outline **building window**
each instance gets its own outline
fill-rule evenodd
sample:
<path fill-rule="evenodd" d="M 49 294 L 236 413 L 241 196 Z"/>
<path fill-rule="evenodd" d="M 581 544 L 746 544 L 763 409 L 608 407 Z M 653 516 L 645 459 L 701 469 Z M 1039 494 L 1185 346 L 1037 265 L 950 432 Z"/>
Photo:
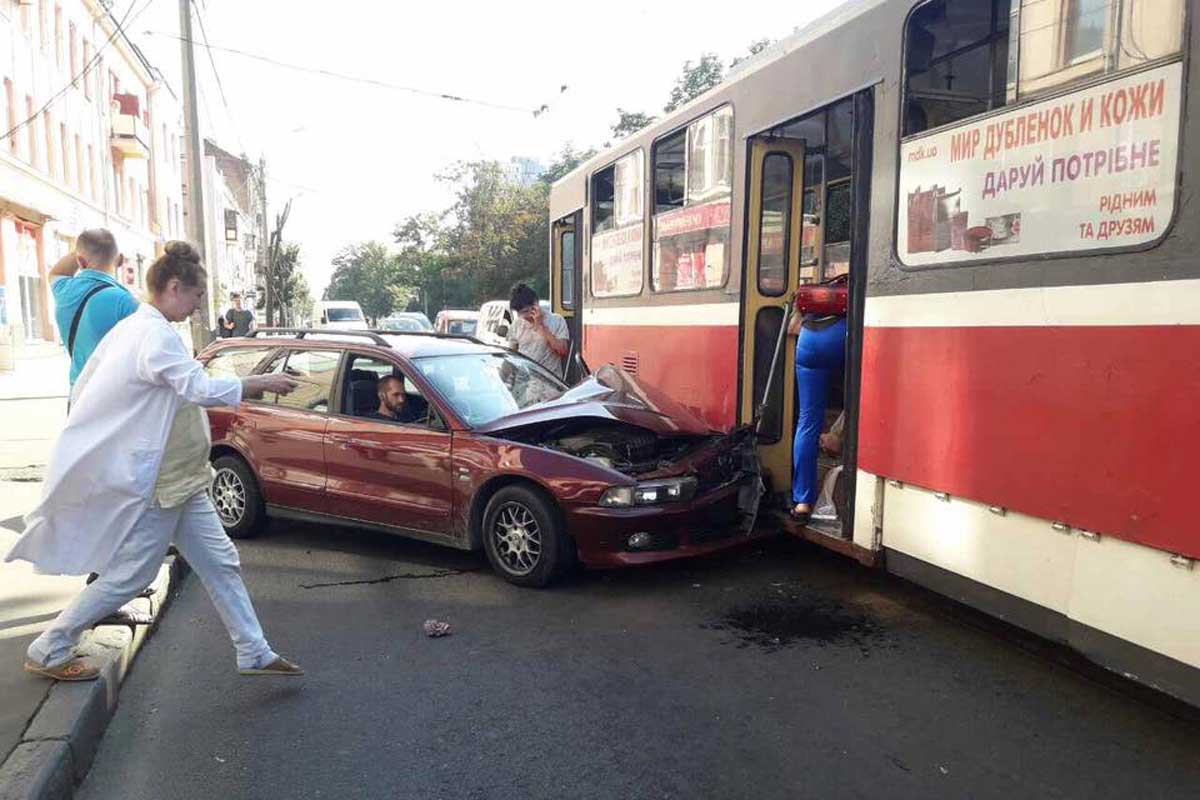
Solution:
<path fill-rule="evenodd" d="M 87 162 L 88 180 L 89 196 L 94 202 L 97 198 L 96 165 L 95 166 L 94 149 L 92 144 L 87 144 Z"/>
<path fill-rule="evenodd" d="M 7 125 L 6 130 L 11 130 L 18 124 L 15 89 L 11 79 L 5 78 L 4 82 L 6 99 L 7 119 Z M 18 151 L 18 135 L 15 133 L 9 137 L 9 145 L 10 151 L 15 155 Z"/>
<path fill-rule="evenodd" d="M 84 190 L 84 174 L 85 164 L 84 160 L 81 136 L 75 133 L 74 140 L 75 147 L 76 177 L 75 184 L 78 192 L 82 194 Z"/>
<path fill-rule="evenodd" d="M 57 150 L 54 145 L 54 126 L 50 116 L 49 112 L 43 112 L 42 116 L 42 120 L 45 136 L 47 173 L 52 177 L 58 178 Z"/>
<path fill-rule="evenodd" d="M 74 22 L 69 22 L 69 59 L 72 81 L 78 76 L 79 72 L 78 47 L 78 36 L 76 27 Z"/>
<path fill-rule="evenodd" d="M 37 149 L 37 121 L 34 114 L 34 102 L 32 96 L 26 94 L 26 117 L 27 145 L 28 149 L 27 154 L 27 161 L 32 166 L 36 166 L 38 158 Z"/>
<path fill-rule="evenodd" d="M 65 123 L 60 123 L 59 128 L 59 139 L 61 159 L 61 178 L 64 186 L 69 185 L 70 145 L 70 140 Z"/>
<path fill-rule="evenodd" d="M 49 49 L 49 26 L 47 0 L 38 0 L 39 32 L 40 46 L 42 51 L 45 52 Z"/>
<path fill-rule="evenodd" d="M 651 282 L 655 291 L 682 291 L 712 288 L 724 285 L 728 272 L 728 246 L 730 234 L 732 164 L 732 107 L 723 106 L 659 141 L 654 150 L 655 208 L 653 236 Z"/>
<path fill-rule="evenodd" d="M 92 59 L 92 51 L 91 44 L 85 39 L 83 42 L 83 64 L 81 68 L 85 70 L 83 81 L 85 96 L 88 100 L 92 99 L 93 76 L 94 70 L 89 69 Z"/>
<path fill-rule="evenodd" d="M 62 10 L 61 6 L 56 6 L 54 14 L 55 57 L 57 66 L 61 68 L 63 64 L 64 49 L 63 44 Z"/>
<path fill-rule="evenodd" d="M 27 37 L 31 37 L 32 33 L 32 27 L 30 11 L 30 4 L 26 2 L 20 4 L 20 23 L 23 34 Z"/>

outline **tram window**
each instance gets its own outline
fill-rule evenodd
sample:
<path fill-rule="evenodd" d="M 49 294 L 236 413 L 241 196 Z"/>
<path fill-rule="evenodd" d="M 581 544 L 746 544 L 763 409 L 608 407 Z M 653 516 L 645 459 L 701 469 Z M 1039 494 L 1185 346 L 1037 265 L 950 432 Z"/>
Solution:
<path fill-rule="evenodd" d="M 615 227 L 614 178 L 615 167 L 609 167 L 593 175 L 591 191 L 593 202 L 593 229 L 594 233 L 600 233 Z"/>
<path fill-rule="evenodd" d="M 770 153 L 764 159 L 762 168 L 761 211 L 759 237 L 758 281 L 760 292 L 768 296 L 781 296 L 787 287 L 790 219 L 792 206 L 793 159 L 785 153 Z"/>
<path fill-rule="evenodd" d="M 574 308 L 574 281 L 576 258 L 575 248 L 576 236 L 574 230 L 565 230 L 560 237 L 560 269 L 561 303 L 564 308 Z"/>
<path fill-rule="evenodd" d="M 659 141 L 654 153 L 655 202 L 651 278 L 654 291 L 681 291 L 723 287 L 727 278 L 731 207 L 733 113 L 731 107 L 724 106 L 690 123 L 686 128 Z"/>
<path fill-rule="evenodd" d="M 906 32 L 906 97 L 903 132 L 908 136 L 1048 92 L 1101 73 L 1122 70 L 1178 53 L 1182 47 L 1185 0 L 933 0 L 913 11 Z"/>
<path fill-rule="evenodd" d="M 1006 72 L 995 65 L 1007 65 L 1009 17 L 996 8 L 1018 0 L 935 0 L 917 9 L 911 16 L 908 25 L 906 50 L 907 102 L 905 135 L 915 133 L 925 128 L 943 125 L 1004 105 Z M 1054 5 L 1047 0 L 1038 0 L 1046 5 Z"/>
<path fill-rule="evenodd" d="M 822 279 L 826 280 L 849 271 L 851 220 L 851 185 L 849 181 L 843 181 L 828 187 L 826 201 L 826 211 L 824 229 L 824 251 Z"/>
<path fill-rule="evenodd" d="M 853 129 L 853 106 L 850 99 L 841 102 L 829 109 L 827 116 L 827 142 L 825 170 L 825 181 L 832 181 L 850 176 L 852 167 L 851 161 Z"/>
<path fill-rule="evenodd" d="M 655 214 L 685 205 L 685 159 L 687 130 L 683 129 L 659 141 L 654 147 L 654 178 Z"/>

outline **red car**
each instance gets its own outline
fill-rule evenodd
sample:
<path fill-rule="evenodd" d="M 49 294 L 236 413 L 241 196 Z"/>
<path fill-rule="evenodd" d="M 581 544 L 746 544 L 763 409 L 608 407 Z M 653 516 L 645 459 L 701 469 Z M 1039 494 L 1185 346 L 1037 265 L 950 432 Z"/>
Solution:
<path fill-rule="evenodd" d="M 751 537 L 762 487 L 749 429 L 722 435 L 710 430 L 686 409 L 608 365 L 572 389 L 528 358 L 454 335 L 259 330 L 247 338 L 220 341 L 199 356 L 210 373 L 231 376 L 283 371 L 301 382 L 293 394 L 209 410 L 215 475 L 211 496 L 231 537 L 253 536 L 271 516 L 379 529 L 463 549 L 483 549 L 495 570 L 514 584 L 542 587 L 577 561 L 595 568 L 639 564 L 712 552 Z M 405 402 L 399 420 L 371 418 L 379 407 L 378 382 L 389 375 L 402 380 Z"/>

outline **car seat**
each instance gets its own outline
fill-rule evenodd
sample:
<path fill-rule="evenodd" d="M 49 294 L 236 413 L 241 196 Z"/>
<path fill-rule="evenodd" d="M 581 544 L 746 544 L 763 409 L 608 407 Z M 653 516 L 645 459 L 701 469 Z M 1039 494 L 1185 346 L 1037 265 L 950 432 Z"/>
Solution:
<path fill-rule="evenodd" d="M 378 409 L 379 405 L 378 388 L 378 376 L 369 370 L 351 369 L 349 376 L 349 406 L 353 415 L 363 417 Z"/>

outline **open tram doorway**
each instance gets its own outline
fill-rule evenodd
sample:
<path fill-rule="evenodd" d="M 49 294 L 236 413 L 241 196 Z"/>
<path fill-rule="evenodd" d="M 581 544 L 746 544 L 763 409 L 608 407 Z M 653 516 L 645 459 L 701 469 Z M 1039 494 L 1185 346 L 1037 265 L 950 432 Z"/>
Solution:
<path fill-rule="evenodd" d="M 851 295 L 845 314 L 844 367 L 832 371 L 821 429 L 817 476 L 818 487 L 831 480 L 833 515 L 825 507 L 810 520 L 807 532 L 843 540 L 852 539 L 864 296 L 866 281 L 870 172 L 873 125 L 873 91 L 866 90 L 748 137 L 748 183 L 742 304 L 741 421 L 748 423 L 759 417 L 759 453 L 769 494 L 767 508 L 784 518 L 792 504 L 793 448 L 800 408 L 795 356 L 799 324 L 780 334 L 790 315 L 800 320 L 792 302 L 798 287 L 846 276 Z M 812 318 L 806 324 L 828 324 L 828 320 Z"/>

